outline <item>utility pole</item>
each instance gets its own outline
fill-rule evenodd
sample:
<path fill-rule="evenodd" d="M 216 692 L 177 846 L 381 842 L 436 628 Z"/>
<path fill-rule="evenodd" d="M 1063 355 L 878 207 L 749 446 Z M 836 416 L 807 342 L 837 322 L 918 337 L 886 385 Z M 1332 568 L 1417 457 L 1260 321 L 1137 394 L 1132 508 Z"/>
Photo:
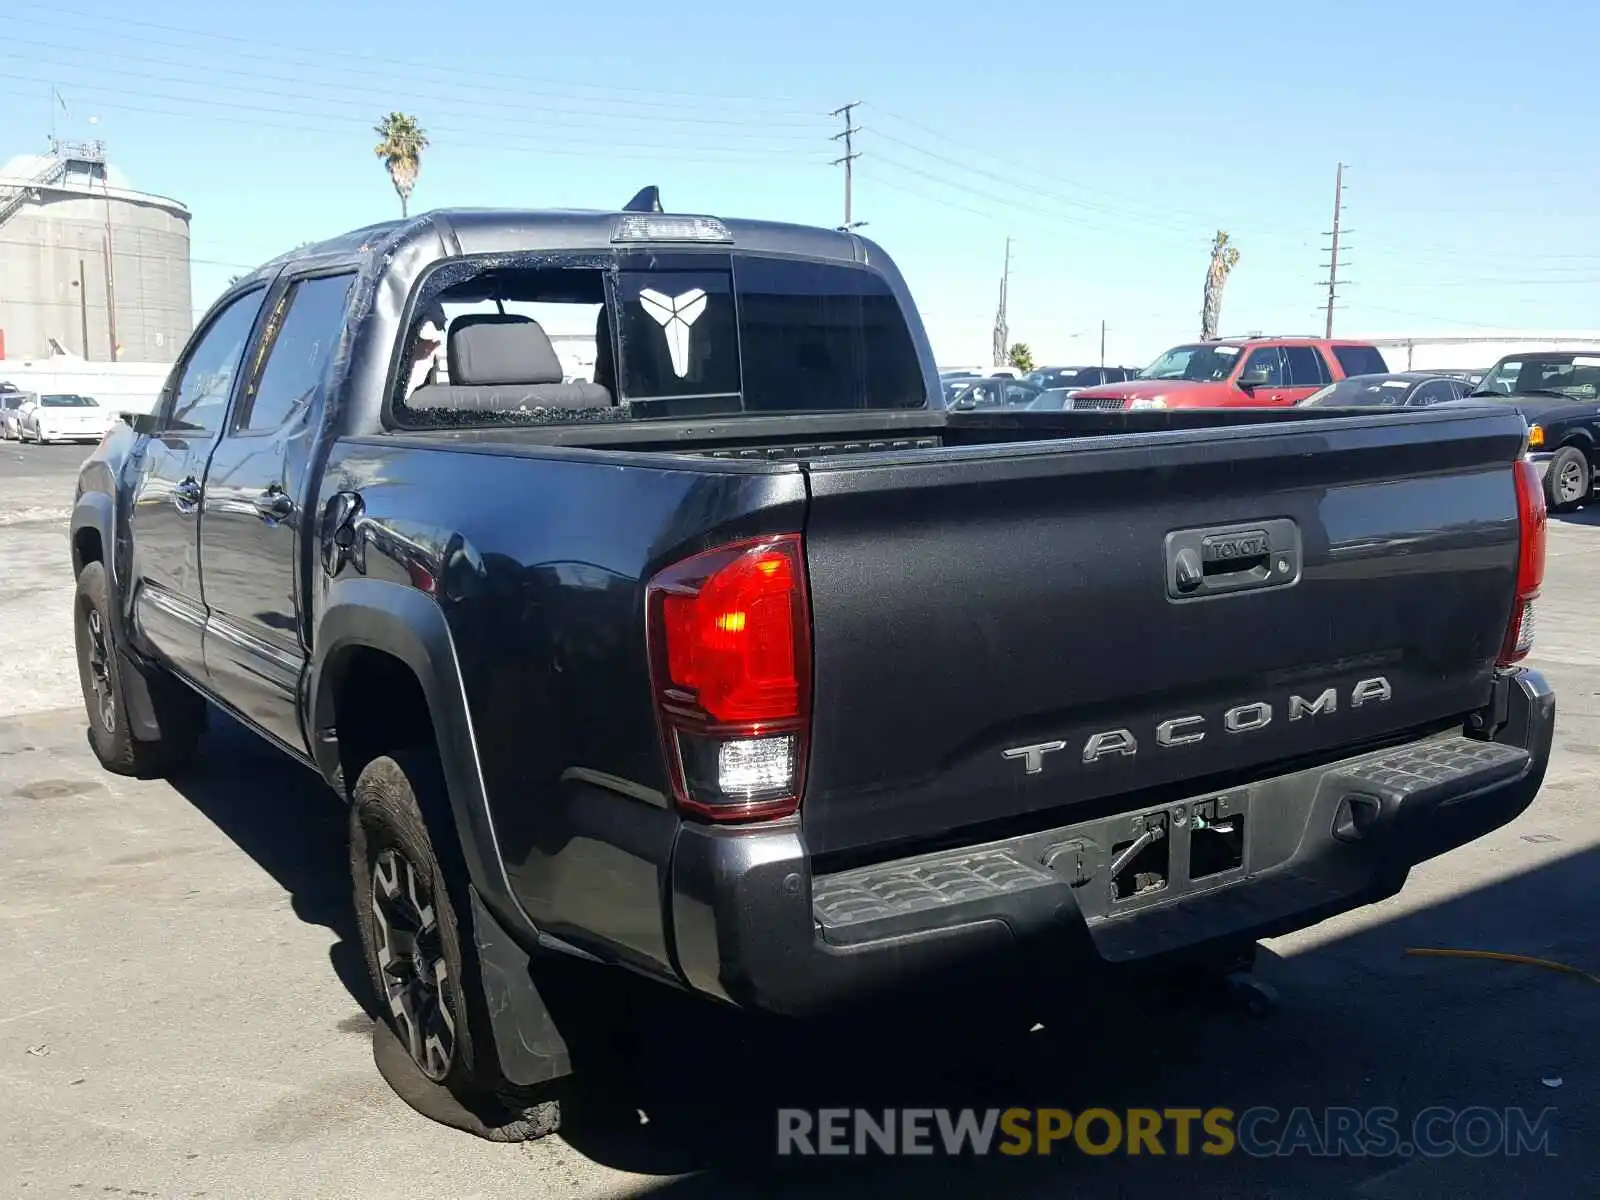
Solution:
<path fill-rule="evenodd" d="M 114 247 L 113 247 L 111 198 L 109 194 L 109 177 L 103 180 L 106 192 L 105 203 L 104 252 L 107 299 L 107 319 L 109 352 L 108 361 L 118 362 L 116 316 Z"/>
<path fill-rule="evenodd" d="M 1008 236 L 1006 240 L 1004 265 L 1000 289 L 996 320 L 993 333 L 992 356 L 994 366 L 998 368 L 1006 365 L 1008 331 L 1007 308 L 1009 277 L 1009 268 L 1012 238 Z"/>
<path fill-rule="evenodd" d="M 86 362 L 90 357 L 89 342 L 87 292 L 85 278 L 85 260 L 80 256 L 77 286 L 79 290 L 81 337 L 81 352 Z"/>
<path fill-rule="evenodd" d="M 1343 162 L 1336 167 L 1336 183 L 1332 230 L 1324 236 L 1331 236 L 1330 261 L 1325 265 L 1328 269 L 1328 279 L 1321 284 L 1327 288 L 1325 338 L 1332 338 L 1336 296 L 1339 283 L 1338 277 L 1341 233 L 1343 184 L 1342 180 Z"/>
<path fill-rule="evenodd" d="M 1106 329 L 1106 322 L 1103 318 L 1100 324 L 1100 366 L 1103 370 L 1105 363 Z"/>
<path fill-rule="evenodd" d="M 861 104 L 858 100 L 833 111 L 830 116 L 842 118 L 845 128 L 829 140 L 843 141 L 844 155 L 833 161 L 832 165 L 842 165 L 844 169 L 844 220 L 839 229 L 846 232 L 866 223 L 853 221 L 852 203 L 853 161 L 861 156 L 853 149 L 853 136 L 862 130 L 853 124 L 853 109 Z"/>

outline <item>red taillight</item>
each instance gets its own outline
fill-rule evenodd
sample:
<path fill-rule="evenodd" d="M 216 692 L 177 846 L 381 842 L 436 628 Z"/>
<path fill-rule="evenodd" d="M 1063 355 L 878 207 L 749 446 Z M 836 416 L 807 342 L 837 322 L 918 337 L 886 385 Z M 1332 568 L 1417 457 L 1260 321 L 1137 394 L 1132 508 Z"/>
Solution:
<path fill-rule="evenodd" d="M 1547 509 L 1541 480 L 1534 464 L 1526 458 L 1521 458 L 1515 467 L 1515 488 L 1520 537 L 1516 577 L 1516 592 L 1511 615 L 1498 661 L 1501 666 L 1512 665 L 1527 656 L 1531 648 L 1535 631 L 1535 602 L 1539 596 L 1545 572 L 1547 529 Z"/>
<path fill-rule="evenodd" d="M 810 716 L 810 620 L 801 537 L 782 535 L 741 542 L 702 553 L 663 570 L 647 586 L 647 606 L 653 682 L 667 763 L 677 801 L 682 808 L 717 821 L 788 816 L 797 809 L 803 786 Z"/>

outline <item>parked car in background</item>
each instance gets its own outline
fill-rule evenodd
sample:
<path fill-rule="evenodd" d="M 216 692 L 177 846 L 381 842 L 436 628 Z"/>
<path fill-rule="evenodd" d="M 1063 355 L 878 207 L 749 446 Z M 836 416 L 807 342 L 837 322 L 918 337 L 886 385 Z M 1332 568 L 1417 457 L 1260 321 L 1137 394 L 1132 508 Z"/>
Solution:
<path fill-rule="evenodd" d="M 1487 369 L 1430 369 L 1426 373 L 1434 376 L 1445 377 L 1459 380 L 1469 385 L 1469 391 L 1477 386 L 1487 373 Z"/>
<path fill-rule="evenodd" d="M 23 410 L 37 399 L 35 393 L 22 391 L 8 385 L 4 388 L 0 388 L 0 439 L 9 440 L 17 440 L 20 436 L 20 420 Z"/>
<path fill-rule="evenodd" d="M 1322 387 L 1354 375 L 1389 372 L 1381 353 L 1370 344 L 1300 337 L 1251 337 L 1182 344 L 1166 352 L 1131 381 L 1083 391 L 1074 396 L 1074 409 L 1117 409 L 1287 406 L 1297 404 Z"/>
<path fill-rule="evenodd" d="M 1424 372 L 1398 372 L 1354 376 L 1323 388 L 1301 402 L 1302 406 L 1344 407 L 1351 406 L 1420 407 L 1460 399 L 1472 389 L 1461 379 Z"/>
<path fill-rule="evenodd" d="M 1055 366 L 1038 368 L 1024 376 L 1024 380 L 1047 390 L 1064 390 L 1073 391 L 1131 380 L 1137 377 L 1139 369 L 1126 367 L 1084 366 Z"/>
<path fill-rule="evenodd" d="M 1025 408 L 1044 390 L 1026 381 L 1003 376 L 992 376 L 984 378 L 955 382 L 946 386 L 946 407 L 953 410 L 966 411 L 977 409 L 1012 408 Z"/>
<path fill-rule="evenodd" d="M 43 443 L 59 441 L 100 441 L 117 418 L 113 410 L 100 406 L 94 398 L 75 394 L 42 394 L 36 404 L 29 405 L 21 413 L 19 420 L 19 440 Z"/>
<path fill-rule="evenodd" d="M 1555 351 L 1509 355 L 1499 361 L 1484 377 L 1468 399 L 1515 405 L 1529 425 L 1529 455 L 1543 478 L 1547 505 L 1554 512 L 1572 511 L 1589 499 L 1595 484 L 1600 444 L 1600 354 L 1592 351 Z"/>

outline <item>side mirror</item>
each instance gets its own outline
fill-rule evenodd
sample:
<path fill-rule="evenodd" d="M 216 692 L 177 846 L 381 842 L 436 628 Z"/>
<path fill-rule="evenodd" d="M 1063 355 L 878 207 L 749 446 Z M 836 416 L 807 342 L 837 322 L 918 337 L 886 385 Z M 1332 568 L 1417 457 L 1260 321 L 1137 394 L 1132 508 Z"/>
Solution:
<path fill-rule="evenodd" d="M 1240 378 L 1237 385 L 1242 392 L 1251 393 L 1257 388 L 1268 384 L 1270 379 L 1270 373 L 1264 369 L 1251 371 Z"/>
<path fill-rule="evenodd" d="M 136 413 L 124 412 L 121 416 L 134 432 L 142 436 L 148 436 L 154 434 L 157 430 L 157 421 L 154 413 Z"/>

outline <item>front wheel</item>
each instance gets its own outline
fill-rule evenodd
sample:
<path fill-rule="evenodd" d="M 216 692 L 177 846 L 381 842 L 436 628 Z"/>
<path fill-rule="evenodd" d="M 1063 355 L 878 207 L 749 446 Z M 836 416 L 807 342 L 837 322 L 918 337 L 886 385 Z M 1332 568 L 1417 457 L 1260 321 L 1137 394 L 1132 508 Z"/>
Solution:
<path fill-rule="evenodd" d="M 103 562 L 86 563 L 78 577 L 74 626 L 76 655 L 89 725 L 89 742 L 98 760 L 108 770 L 118 774 L 139 777 L 170 775 L 188 763 L 193 755 L 207 718 L 204 700 L 175 679 L 154 667 L 143 675 L 160 737 L 153 741 L 136 738 L 128 718 L 128 672 L 142 669 L 118 652 L 111 630 L 108 580 Z"/>
<path fill-rule="evenodd" d="M 1545 483 L 1547 505 L 1551 511 L 1565 512 L 1576 508 L 1588 498 L 1592 485 L 1592 472 L 1588 457 L 1581 447 L 1568 445 L 1558 449 L 1552 457 L 1547 468 Z"/>

